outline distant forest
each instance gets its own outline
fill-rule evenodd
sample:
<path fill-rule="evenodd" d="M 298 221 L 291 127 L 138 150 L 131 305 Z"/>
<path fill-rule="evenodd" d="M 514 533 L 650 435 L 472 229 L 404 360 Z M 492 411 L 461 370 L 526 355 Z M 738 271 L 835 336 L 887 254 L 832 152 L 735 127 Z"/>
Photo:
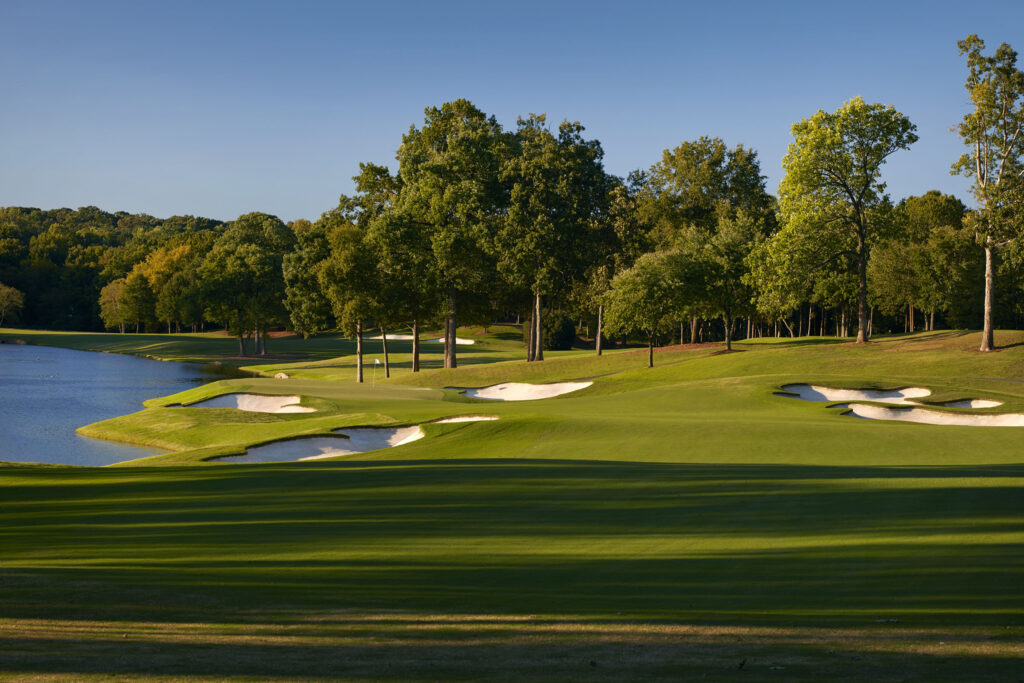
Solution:
<path fill-rule="evenodd" d="M 0 208 L 0 279 L 6 324 L 61 330 L 180 331 L 215 325 L 238 337 L 240 353 L 265 352 L 268 330 L 287 327 L 305 335 L 334 329 L 359 338 L 365 328 L 443 327 L 447 368 L 455 365 L 454 325 L 505 320 L 522 321 L 530 361 L 583 335 L 600 350 L 602 338 L 643 338 L 649 345 L 765 336 L 848 335 L 865 342 L 872 333 L 986 327 L 982 350 L 991 349 L 992 327 L 1024 329 L 1024 78 L 1008 45 L 985 56 L 983 41 L 971 35 L 959 44 L 968 66 L 967 89 L 975 108 L 958 127 L 966 152 L 951 168 L 971 179 L 976 208 L 936 191 L 893 202 L 885 192 L 884 162 L 917 142 L 914 124 L 892 107 L 852 99 L 834 112 L 819 111 L 795 124 L 777 197 L 767 192 L 756 150 L 705 136 L 670 147 L 651 165 L 622 179 L 605 172 L 601 143 L 585 137 L 582 124 L 566 121 L 552 128 L 543 115 L 530 115 L 509 131 L 465 99 L 426 109 L 423 124 L 409 128 L 396 147 L 396 170 L 372 163 L 360 163 L 355 192 L 312 222 L 249 212 L 227 223 L 191 215 L 159 219 L 144 214 L 108 213 L 95 207 L 48 210 L 14 207 Z"/>

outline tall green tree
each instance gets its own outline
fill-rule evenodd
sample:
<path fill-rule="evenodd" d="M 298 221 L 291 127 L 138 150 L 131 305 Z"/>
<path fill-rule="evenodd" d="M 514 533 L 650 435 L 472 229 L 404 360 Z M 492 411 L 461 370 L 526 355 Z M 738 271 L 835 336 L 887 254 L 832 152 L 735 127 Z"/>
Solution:
<path fill-rule="evenodd" d="M 653 350 L 656 336 L 672 331 L 681 310 L 687 306 L 699 286 L 694 265 L 685 254 L 678 252 L 653 252 L 641 256 L 633 266 L 617 274 L 614 278 L 610 289 L 605 296 L 607 330 L 613 334 L 643 333 L 648 342 L 648 367 L 653 367 Z"/>
<path fill-rule="evenodd" d="M 126 278 L 121 298 L 125 317 L 130 321 L 134 322 L 137 333 L 149 323 L 155 321 L 155 310 L 156 296 L 148 280 L 142 272 L 133 272 Z"/>
<path fill-rule="evenodd" d="M 821 110 L 793 125 L 794 140 L 783 160 L 785 175 L 779 189 L 779 206 L 785 225 L 783 231 L 813 232 L 819 255 L 825 257 L 807 266 L 820 267 L 848 255 L 853 257 L 858 280 L 858 324 L 857 343 L 868 341 L 867 264 L 872 243 L 884 234 L 889 225 L 885 184 L 881 180 L 881 167 L 889 156 L 901 149 L 906 149 L 918 139 L 915 125 L 891 106 L 866 103 L 859 96 L 849 101 L 832 114 Z"/>
<path fill-rule="evenodd" d="M 296 245 L 294 250 L 283 255 L 282 266 L 286 297 L 285 302 L 293 330 L 307 338 L 311 335 L 329 328 L 334 322 L 330 302 L 323 292 L 318 275 L 318 267 L 330 255 L 329 232 L 331 224 L 330 217 L 323 217 L 296 232 Z"/>
<path fill-rule="evenodd" d="M 131 321 L 127 314 L 123 299 L 125 279 L 120 278 L 109 283 L 101 289 L 99 302 L 102 319 L 107 329 L 118 329 L 121 334 L 125 333 L 126 327 Z"/>
<path fill-rule="evenodd" d="M 639 209 L 644 219 L 651 227 L 651 238 L 659 248 L 671 248 L 679 242 L 679 232 L 695 227 L 711 233 L 724 209 L 731 215 L 743 210 L 753 221 L 767 224 L 769 230 L 774 217 L 774 200 L 767 192 L 756 151 L 739 145 L 731 149 L 720 139 L 705 137 L 692 141 L 687 141 L 670 150 L 664 150 L 661 161 L 653 165 L 643 176 L 643 189 L 639 198 Z"/>
<path fill-rule="evenodd" d="M 870 301 L 884 313 L 891 315 L 905 314 L 908 322 L 908 331 L 914 331 L 914 309 L 920 309 L 926 313 L 925 323 L 926 329 L 932 328 L 936 311 L 949 312 L 959 299 L 957 292 L 965 287 L 964 275 L 971 270 L 971 258 L 963 250 L 963 220 L 967 209 L 960 200 L 933 190 L 923 195 L 905 198 L 894 210 L 894 234 L 874 246 L 869 267 Z"/>
<path fill-rule="evenodd" d="M 401 210 L 393 208 L 383 212 L 371 221 L 366 237 L 368 244 L 376 253 L 378 274 L 387 308 L 380 317 L 387 321 L 405 321 L 412 329 L 412 372 L 420 371 L 420 326 L 436 318 L 441 305 L 441 292 L 433 276 L 433 254 L 428 230 Z"/>
<path fill-rule="evenodd" d="M 287 311 L 284 306 L 285 286 L 282 267 L 284 254 L 292 249 L 295 239 L 294 233 L 277 217 L 261 213 L 249 213 L 237 218 L 220 237 L 206 256 L 200 269 L 207 319 L 225 326 L 229 333 L 238 338 L 240 353 L 246 355 L 244 338 L 250 333 L 255 340 L 257 353 L 266 353 L 266 333 L 271 326 L 286 323 Z"/>
<path fill-rule="evenodd" d="M 529 291 L 533 299 L 528 360 L 543 360 L 542 305 L 545 296 L 567 292 L 574 281 L 582 279 L 601 239 L 602 218 L 607 214 L 610 184 L 602 165 L 603 151 L 598 141 L 583 139 L 583 127 L 577 122 L 562 121 L 556 135 L 547 127 L 545 116 L 535 114 L 518 122 L 516 153 L 508 157 L 503 166 L 501 178 L 511 186 L 508 213 L 497 232 L 495 241 L 498 269 L 514 286 Z"/>
<path fill-rule="evenodd" d="M 722 317 L 727 351 L 731 349 L 734 322 L 737 316 L 752 314 L 754 292 L 744 279 L 747 269 L 746 259 L 763 238 L 762 229 L 755 219 L 742 210 L 734 217 L 724 216 L 719 218 L 715 231 L 696 253 L 703 281 L 702 294 L 698 297 L 710 314 Z"/>
<path fill-rule="evenodd" d="M 318 271 L 321 289 L 331 305 L 334 316 L 343 331 L 356 340 L 356 381 L 362 383 L 364 378 L 364 351 L 363 334 L 366 322 L 378 314 L 376 268 L 372 252 L 364 245 L 364 233 L 353 223 L 339 219 L 329 233 L 330 250 L 328 258 L 321 262 Z"/>
<path fill-rule="evenodd" d="M 4 319 L 19 312 L 23 308 L 24 302 L 24 296 L 21 291 L 13 287 L 0 283 L 0 326 L 2 326 Z"/>
<path fill-rule="evenodd" d="M 995 264 L 995 251 L 1018 240 L 1024 230 L 1024 215 L 1021 211 L 1024 193 L 1024 74 L 1017 67 L 1017 53 L 1007 44 L 1001 44 L 991 56 L 984 55 L 985 42 L 974 33 L 958 43 L 960 55 L 966 55 L 968 71 L 966 86 L 974 110 L 966 115 L 957 130 L 968 149 L 953 165 L 953 172 L 972 178 L 972 188 L 977 204 L 977 220 L 973 223 L 978 240 L 985 252 L 985 290 L 983 330 L 980 351 L 986 352 L 994 349 L 993 320 Z"/>
<path fill-rule="evenodd" d="M 730 149 L 720 138 L 702 137 L 696 140 L 684 142 L 673 149 L 664 151 L 661 161 L 653 165 L 643 176 L 643 186 L 637 201 L 639 213 L 650 229 L 649 239 L 660 249 L 680 249 L 688 252 L 692 259 L 701 261 L 711 257 L 706 248 L 720 227 L 729 225 L 741 213 L 761 232 L 767 234 L 775 228 L 775 200 L 767 191 L 756 151 L 740 145 Z M 690 318 L 691 340 L 695 342 L 699 316 L 721 315 L 721 299 L 703 298 L 694 302 L 685 313 Z M 738 280 L 726 289 L 745 288 L 743 282 Z M 712 271 L 719 267 L 708 264 Z"/>
<path fill-rule="evenodd" d="M 506 201 L 507 192 L 499 178 L 500 167 L 511 142 L 494 117 L 489 117 L 467 100 L 460 99 L 426 110 L 422 128 L 410 127 L 397 154 L 402 185 L 398 204 L 402 212 L 428 232 L 431 249 L 433 277 L 444 298 L 444 366 L 449 369 L 457 365 L 455 337 L 456 324 L 464 303 L 487 293 L 494 282 L 494 262 L 488 250 L 500 209 Z"/>

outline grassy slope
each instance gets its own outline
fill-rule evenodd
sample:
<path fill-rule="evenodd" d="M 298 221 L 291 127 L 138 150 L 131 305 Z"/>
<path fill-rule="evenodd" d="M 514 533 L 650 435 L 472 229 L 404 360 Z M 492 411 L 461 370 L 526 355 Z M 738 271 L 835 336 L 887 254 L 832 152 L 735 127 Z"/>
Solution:
<path fill-rule="evenodd" d="M 1018 571 L 1024 560 L 1020 431 L 855 421 L 825 407 L 771 395 L 781 383 L 806 380 L 849 386 L 928 385 L 937 398 L 992 397 L 1024 411 L 1024 335 L 1003 333 L 999 342 L 1014 345 L 995 355 L 970 353 L 976 335 L 936 333 L 886 340 L 867 348 L 816 341 L 743 343 L 741 353 L 714 355 L 706 348 L 659 353 L 659 368 L 645 370 L 643 353 L 594 358 L 572 355 L 538 364 L 497 363 L 397 377 L 370 387 L 302 380 L 234 380 L 149 404 L 149 410 L 95 426 L 188 450 L 216 438 L 221 449 L 348 424 L 411 423 L 445 415 L 485 412 L 501 416 L 498 422 L 436 426 L 425 439 L 396 449 L 328 462 L 263 465 L 159 467 L 209 455 L 192 450 L 117 469 L 10 467 L 2 469 L 0 619 L 0 670 L 22 677 L 153 676 L 221 679 L 231 674 L 302 679 L 340 677 L 432 679 L 479 675 L 501 678 L 681 678 L 1005 679 L 1019 674 L 1024 594 Z M 597 376 L 594 386 L 577 395 L 536 403 L 473 402 L 438 386 L 476 386 L 513 379 L 544 381 Z M 300 394 L 319 414 L 246 417 L 231 411 L 159 407 L 170 402 L 241 390 Z M 496 339 L 494 357 L 513 352 Z"/>

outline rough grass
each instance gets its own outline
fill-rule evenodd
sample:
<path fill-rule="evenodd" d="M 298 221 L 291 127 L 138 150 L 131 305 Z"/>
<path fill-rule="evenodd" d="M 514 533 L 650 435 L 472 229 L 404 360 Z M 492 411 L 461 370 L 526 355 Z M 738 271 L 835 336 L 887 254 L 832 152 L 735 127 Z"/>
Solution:
<path fill-rule="evenodd" d="M 999 333 L 1000 353 L 974 354 L 978 334 L 942 332 L 887 338 L 864 348 L 822 339 L 751 341 L 729 355 L 710 347 L 666 350 L 647 371 L 645 355 L 625 352 L 598 359 L 575 352 L 537 364 L 503 362 L 405 375 L 372 386 L 308 380 L 236 379 L 149 401 L 147 410 L 90 427 L 110 438 L 158 438 L 178 452 L 119 468 L 3 467 L 0 513 L 0 672 L 19 680 L 195 680 L 684 679 L 1010 680 L 1020 677 L 1024 591 L 1018 570 L 1024 563 L 1024 474 L 1020 429 L 935 426 L 853 420 L 824 405 L 774 396 L 781 384 L 805 381 L 849 387 L 928 386 L 936 399 L 997 398 L 1008 405 L 987 412 L 1024 409 L 1024 333 Z M 429 426 L 427 438 L 398 448 L 328 461 L 264 465 L 208 466 L 201 459 L 264 440 L 326 431 L 347 424 L 411 424 L 443 416 L 483 412 L 499 415 L 499 421 Z M 595 377 L 594 387 L 536 404 L 473 401 L 442 387 Z M 229 410 L 164 407 L 231 391 L 300 394 L 318 413 L 256 416 Z"/>

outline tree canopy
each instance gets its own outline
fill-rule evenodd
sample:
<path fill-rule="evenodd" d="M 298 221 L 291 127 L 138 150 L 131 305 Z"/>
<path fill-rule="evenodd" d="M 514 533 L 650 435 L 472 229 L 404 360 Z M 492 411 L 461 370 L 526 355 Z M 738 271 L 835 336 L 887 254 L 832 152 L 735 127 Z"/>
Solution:
<path fill-rule="evenodd" d="M 785 175 L 779 189 L 779 205 L 785 232 L 805 232 L 814 234 L 813 241 L 817 248 L 810 251 L 811 260 L 803 264 L 805 270 L 817 269 L 851 255 L 858 282 L 858 342 L 866 342 L 868 337 L 867 264 L 872 243 L 882 236 L 890 225 L 889 202 L 881 176 L 881 168 L 890 155 L 917 142 L 916 126 L 891 106 L 866 103 L 857 96 L 832 113 L 821 111 L 793 125 L 794 140 L 783 160 Z"/>

